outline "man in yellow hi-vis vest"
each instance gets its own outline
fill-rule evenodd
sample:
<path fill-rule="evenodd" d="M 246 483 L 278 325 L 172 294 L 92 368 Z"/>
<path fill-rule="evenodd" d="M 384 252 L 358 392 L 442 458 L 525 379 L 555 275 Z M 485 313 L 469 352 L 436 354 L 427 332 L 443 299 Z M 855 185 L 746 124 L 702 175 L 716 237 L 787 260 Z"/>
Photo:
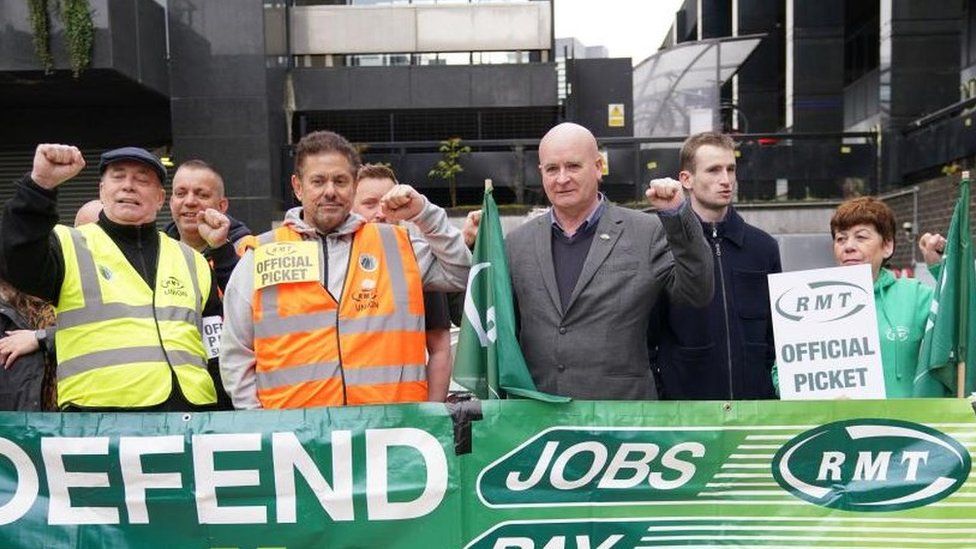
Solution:
<path fill-rule="evenodd" d="M 97 221 L 74 229 L 57 224 L 57 187 L 83 170 L 85 162 L 78 148 L 69 145 L 43 144 L 36 148 L 32 171 L 18 182 L 15 194 L 5 206 L 0 245 L 6 279 L 24 292 L 52 301 L 56 307 L 58 328 L 56 336 L 58 406 L 63 410 L 117 410 L 176 411 L 212 409 L 218 399 L 202 332 L 218 329 L 220 309 L 208 264 L 199 253 L 155 230 L 155 216 L 164 203 L 166 172 L 161 162 L 148 151 L 133 146 L 109 151 L 101 155 L 99 192 L 104 208 Z M 218 211 L 208 215 L 206 234 L 217 244 L 226 239 L 229 222 Z"/>
<path fill-rule="evenodd" d="M 396 185 L 382 200 L 387 219 L 411 221 L 424 235 L 411 237 L 402 227 L 367 222 L 359 215 L 350 213 L 357 186 L 358 152 L 346 139 L 334 133 L 321 131 L 308 134 L 296 145 L 293 189 L 302 206 L 288 210 L 283 226 L 244 242 L 245 251 L 226 288 L 220 367 L 224 385 L 237 408 L 289 408 L 420 401 L 427 400 L 423 289 L 458 291 L 465 287 L 471 257 L 457 228 L 449 223 L 445 212 L 408 185 Z"/>

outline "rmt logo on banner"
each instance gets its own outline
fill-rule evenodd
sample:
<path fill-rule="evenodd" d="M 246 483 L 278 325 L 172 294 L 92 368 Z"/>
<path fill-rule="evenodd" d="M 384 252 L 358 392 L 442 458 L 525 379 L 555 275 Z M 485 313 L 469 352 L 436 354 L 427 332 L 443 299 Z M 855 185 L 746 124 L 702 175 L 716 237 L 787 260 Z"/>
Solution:
<path fill-rule="evenodd" d="M 899 420 L 861 419 L 830 423 L 800 434 L 782 447 L 774 457 L 772 471 L 777 482 L 794 496 L 817 505 L 849 511 L 871 512 L 894 511 L 919 507 L 944 499 L 961 487 L 970 474 L 971 460 L 968 450 L 952 437 L 926 426 Z"/>

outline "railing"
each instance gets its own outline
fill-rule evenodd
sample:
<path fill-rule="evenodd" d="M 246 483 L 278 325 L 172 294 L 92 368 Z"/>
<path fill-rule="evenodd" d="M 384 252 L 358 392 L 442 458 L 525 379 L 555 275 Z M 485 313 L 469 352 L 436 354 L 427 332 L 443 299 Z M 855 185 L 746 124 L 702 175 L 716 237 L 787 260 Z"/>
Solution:
<path fill-rule="evenodd" d="M 793 134 L 787 133 L 743 134 L 733 136 L 738 144 L 739 201 L 758 201 L 830 199 L 856 194 L 876 194 L 879 190 L 878 134 L 872 132 Z M 462 143 L 472 148 L 470 153 L 460 158 L 464 171 L 457 178 L 459 204 L 479 204 L 484 178 L 492 178 L 495 184 L 497 200 L 501 203 L 542 204 L 545 199 L 538 168 L 538 139 L 511 139 L 507 140 L 469 140 Z M 600 188 L 613 200 L 620 202 L 640 201 L 649 180 L 660 177 L 677 177 L 679 170 L 679 151 L 684 137 L 654 138 L 610 137 L 597 139 L 600 149 L 606 155 L 608 169 Z M 427 173 L 440 157 L 438 141 L 411 141 L 407 142 L 376 142 L 359 144 L 365 162 L 387 162 L 397 173 L 399 179 L 420 188 L 434 201 L 443 205 L 449 204 L 447 183 L 429 178 Z"/>

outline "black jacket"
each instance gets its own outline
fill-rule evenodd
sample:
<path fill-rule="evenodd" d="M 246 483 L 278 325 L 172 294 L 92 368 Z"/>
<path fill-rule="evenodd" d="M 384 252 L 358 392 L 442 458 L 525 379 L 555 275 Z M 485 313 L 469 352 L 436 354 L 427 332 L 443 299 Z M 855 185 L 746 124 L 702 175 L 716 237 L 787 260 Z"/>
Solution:
<path fill-rule="evenodd" d="M 62 249 L 53 229 L 59 220 L 57 210 L 57 191 L 41 188 L 26 175 L 18 183 L 14 196 L 6 203 L 0 231 L 0 257 L 3 268 L 3 278 L 22 292 L 42 298 L 56 305 L 65 276 L 65 265 Z M 154 287 L 159 251 L 159 233 L 153 224 L 138 226 L 119 225 L 109 220 L 102 211 L 97 222 L 150 287 Z M 154 412 L 195 408 L 184 399 L 174 378 L 173 385 L 174 390 L 169 400 L 153 408 Z M 216 277 L 212 277 L 211 287 L 203 312 L 204 316 L 222 316 L 222 308 L 216 287 Z M 218 407 L 224 409 L 230 402 L 223 390 L 217 363 L 215 358 L 208 365 L 218 393 Z"/>
<path fill-rule="evenodd" d="M 42 401 L 43 381 L 45 371 L 46 359 L 43 348 L 30 354 L 19 357 L 8 370 L 0 368 L 0 411 L 43 411 Z M 12 308 L 7 302 L 0 300 L 0 334 L 4 334 L 8 331 L 24 329 L 32 329 L 19 312 Z"/>
<path fill-rule="evenodd" d="M 652 320 L 649 337 L 653 367 L 662 379 L 662 398 L 674 400 L 776 399 L 770 373 L 775 357 L 766 274 L 782 272 L 778 243 L 768 234 L 746 223 L 731 206 L 724 221 L 717 223 L 701 223 L 713 254 L 715 290 L 711 303 L 705 308 L 693 308 L 662 301 Z"/>
<path fill-rule="evenodd" d="M 242 222 L 232 217 L 228 216 L 230 223 L 228 242 L 224 245 L 214 249 L 208 248 L 202 252 L 204 256 L 212 266 L 217 285 L 222 293 L 225 288 L 233 270 L 239 259 L 235 249 L 236 243 L 244 237 L 252 234 L 251 230 Z M 180 240 L 179 230 L 175 222 L 171 221 L 164 228 L 163 232 L 175 240 Z"/>

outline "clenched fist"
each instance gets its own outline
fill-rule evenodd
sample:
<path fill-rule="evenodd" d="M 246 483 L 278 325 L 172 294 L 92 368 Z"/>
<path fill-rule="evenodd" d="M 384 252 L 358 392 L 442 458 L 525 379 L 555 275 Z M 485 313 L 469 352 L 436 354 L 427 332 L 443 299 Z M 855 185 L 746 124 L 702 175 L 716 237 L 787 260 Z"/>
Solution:
<path fill-rule="evenodd" d="M 40 144 L 36 148 L 31 175 L 31 179 L 39 186 L 46 189 L 52 189 L 75 176 L 85 167 L 85 161 L 79 149 L 73 146 L 58 144 Z"/>
<path fill-rule="evenodd" d="M 426 203 L 427 199 L 408 184 L 397 184 L 381 198 L 380 202 L 381 210 L 389 222 L 394 222 L 404 221 L 412 218 L 419 214 L 423 209 Z"/>
<path fill-rule="evenodd" d="M 674 209 L 682 205 L 684 201 L 684 194 L 680 183 L 674 179 L 668 178 L 659 178 L 651 181 L 645 195 L 649 203 L 658 211 Z"/>
<path fill-rule="evenodd" d="M 469 249 L 474 249 L 482 215 L 482 210 L 479 209 L 469 212 L 466 218 L 462 231 L 465 244 Z"/>
<path fill-rule="evenodd" d="M 924 233 L 919 239 L 918 246 L 923 255 L 923 259 L 927 265 L 934 265 L 940 263 L 947 241 L 941 234 Z"/>
<path fill-rule="evenodd" d="M 201 238 L 205 241 L 210 248 L 218 248 L 227 242 L 230 225 L 229 218 L 225 215 L 212 207 L 205 210 L 197 213 L 197 229 Z"/>

